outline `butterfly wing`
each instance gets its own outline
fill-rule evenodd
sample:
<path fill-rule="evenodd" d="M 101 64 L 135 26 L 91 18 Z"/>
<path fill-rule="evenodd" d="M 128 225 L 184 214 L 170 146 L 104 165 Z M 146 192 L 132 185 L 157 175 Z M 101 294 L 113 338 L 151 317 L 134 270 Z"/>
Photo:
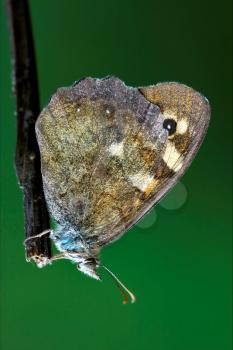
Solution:
<path fill-rule="evenodd" d="M 49 104 L 42 112 L 36 124 L 36 131 L 41 154 L 43 183 L 46 199 L 51 215 L 65 228 L 72 228 L 78 232 L 89 242 L 105 245 L 116 239 L 145 214 L 174 184 L 187 168 L 202 142 L 209 121 L 209 105 L 206 99 L 188 87 L 175 83 L 166 83 L 139 89 L 127 87 L 119 78 L 109 77 L 103 79 L 85 78 L 69 88 L 60 88 L 52 98 Z M 175 125 L 175 132 L 171 132 L 170 127 Z"/>

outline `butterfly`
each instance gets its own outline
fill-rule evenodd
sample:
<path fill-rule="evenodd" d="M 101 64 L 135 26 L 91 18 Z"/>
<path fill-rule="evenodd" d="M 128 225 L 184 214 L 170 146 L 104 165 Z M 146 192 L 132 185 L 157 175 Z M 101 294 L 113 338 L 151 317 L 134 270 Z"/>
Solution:
<path fill-rule="evenodd" d="M 120 237 L 160 200 L 186 171 L 198 150 L 206 133 L 210 116 L 210 106 L 206 98 L 191 88 L 177 82 L 170 82 L 139 88 L 128 87 L 118 78 L 110 76 L 102 79 L 85 78 L 76 82 L 70 87 L 59 88 L 52 97 L 48 105 L 40 114 L 36 123 L 36 133 L 41 156 L 41 169 L 46 202 L 50 213 L 57 224 L 56 229 L 50 232 L 50 237 L 60 253 L 54 256 L 51 260 L 66 258 L 74 262 L 79 270 L 96 279 L 100 279 L 97 268 L 101 266 L 113 277 L 124 297 L 124 303 L 129 299 L 135 302 L 135 297 L 112 272 L 99 261 L 99 253 L 102 248 Z"/>

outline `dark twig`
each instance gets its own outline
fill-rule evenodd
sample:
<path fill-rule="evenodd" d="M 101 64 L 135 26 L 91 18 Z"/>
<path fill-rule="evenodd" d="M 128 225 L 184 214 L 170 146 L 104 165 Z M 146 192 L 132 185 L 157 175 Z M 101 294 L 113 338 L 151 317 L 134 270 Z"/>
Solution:
<path fill-rule="evenodd" d="M 39 105 L 39 97 L 37 75 L 33 41 L 31 26 L 29 9 L 27 0 L 6 0 L 7 13 L 11 40 L 13 67 L 13 90 L 16 97 L 17 137 L 16 155 L 15 160 L 17 176 L 24 195 L 25 229 L 27 238 L 38 234 L 44 230 L 49 228 L 49 217 L 46 206 L 44 197 L 40 167 L 40 156 L 35 134 L 35 122 L 40 110 Z M 48 235 L 39 238 L 31 239 L 26 241 L 26 256 L 28 260 L 33 260 L 40 266 L 46 263 L 47 259 L 51 257 L 51 247 Z"/>

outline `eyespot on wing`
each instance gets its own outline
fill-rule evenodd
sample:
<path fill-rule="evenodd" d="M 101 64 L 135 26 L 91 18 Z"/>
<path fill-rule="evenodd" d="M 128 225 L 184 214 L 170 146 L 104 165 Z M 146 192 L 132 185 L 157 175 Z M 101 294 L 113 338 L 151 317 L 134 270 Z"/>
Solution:
<path fill-rule="evenodd" d="M 168 119 L 173 120 L 177 123 L 176 128 L 176 132 L 171 135 L 172 137 L 184 135 L 189 135 L 189 143 L 191 143 L 198 133 L 198 138 L 202 140 L 206 132 L 209 123 L 210 115 L 210 105 L 207 99 L 201 94 L 190 87 L 176 82 L 166 82 L 151 86 L 138 88 L 139 90 L 147 100 L 154 104 L 158 105 L 165 118 Z"/>

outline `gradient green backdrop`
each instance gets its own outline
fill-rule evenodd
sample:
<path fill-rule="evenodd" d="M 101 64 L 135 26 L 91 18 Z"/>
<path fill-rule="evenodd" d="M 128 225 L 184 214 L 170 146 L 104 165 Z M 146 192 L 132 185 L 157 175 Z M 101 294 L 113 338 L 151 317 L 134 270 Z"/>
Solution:
<path fill-rule="evenodd" d="M 76 270 L 69 262 L 61 261 L 41 270 L 25 262 L 23 244 L 24 234 L 23 227 L 22 194 L 17 184 L 13 165 L 15 138 L 14 100 L 11 95 L 11 73 L 8 37 L 4 8 L 1 4 L 0 65 L 1 179 L 1 249 L 0 253 L 1 271 L 1 350 L 48 350 L 52 349 L 119 350 L 231 350 L 231 133 L 231 8 L 230 1 L 179 0 L 175 1 L 135 0 L 69 0 L 63 1 L 49 0 L 33 0 L 31 8 L 40 83 L 41 106 L 45 105 L 57 87 L 69 85 L 83 76 L 102 77 L 109 74 L 118 76 L 131 86 L 145 85 L 162 81 L 179 81 L 192 86 L 203 93 L 209 98 L 212 108 L 212 120 L 206 139 L 198 155 L 182 181 L 188 190 L 188 199 L 180 210 L 169 211 L 158 206 L 156 223 L 148 229 L 134 228 L 121 239 L 103 251 L 102 260 L 137 294 L 137 304 L 122 306 L 119 292 L 105 273 L 102 284 L 87 278 Z"/>

